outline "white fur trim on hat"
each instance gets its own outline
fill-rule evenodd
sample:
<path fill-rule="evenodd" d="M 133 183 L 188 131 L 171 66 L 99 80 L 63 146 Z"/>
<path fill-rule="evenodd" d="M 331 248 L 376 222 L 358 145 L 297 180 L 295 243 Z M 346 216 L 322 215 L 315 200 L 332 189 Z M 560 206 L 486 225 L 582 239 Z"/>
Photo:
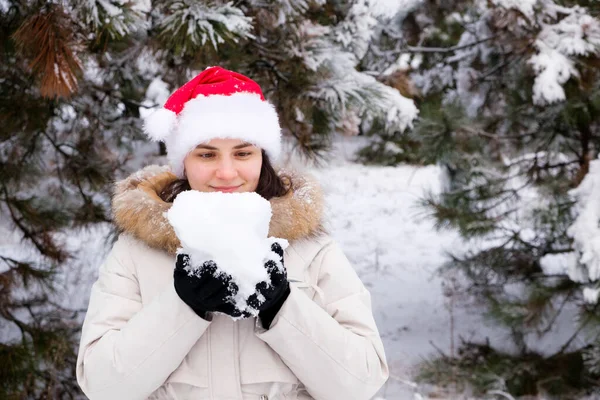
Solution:
<path fill-rule="evenodd" d="M 149 115 L 144 122 L 144 132 L 152 141 L 164 141 L 173 131 L 177 122 L 177 116 L 174 112 L 164 108 L 161 108 Z"/>
<path fill-rule="evenodd" d="M 257 146 L 264 150 L 272 160 L 277 160 L 281 150 L 281 131 L 276 110 L 272 104 L 261 99 L 259 95 L 251 93 L 237 93 L 228 96 L 220 95 L 200 96 L 188 101 L 178 117 L 177 127 L 165 140 L 169 161 L 175 174 L 183 178 L 183 161 L 187 154 L 200 144 L 216 138 L 230 138 L 244 140 Z"/>

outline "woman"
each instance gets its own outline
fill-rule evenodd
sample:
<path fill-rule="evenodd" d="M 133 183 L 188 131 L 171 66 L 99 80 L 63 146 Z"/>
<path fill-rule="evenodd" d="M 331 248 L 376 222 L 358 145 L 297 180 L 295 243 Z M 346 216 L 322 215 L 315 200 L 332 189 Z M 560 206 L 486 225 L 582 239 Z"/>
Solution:
<path fill-rule="evenodd" d="M 178 90 L 145 124 L 149 137 L 166 142 L 171 168 L 148 167 L 117 184 L 113 203 L 114 219 L 122 233 L 99 272 L 98 280 L 93 286 L 77 361 L 77 381 L 90 399 L 129 399 L 350 400 L 370 399 L 386 381 L 388 373 L 383 346 L 373 319 L 369 294 L 338 246 L 322 230 L 322 195 L 315 184 L 301 176 L 277 174 L 270 163 L 280 152 L 280 129 L 276 113 L 255 82 L 242 75 L 211 66 Z M 230 276 L 215 278 L 215 263 L 203 263 L 195 276 L 185 271 L 189 260 L 166 216 L 178 194 L 189 189 L 201 192 L 254 192 L 269 200 L 272 210 L 268 236 L 288 240 L 286 251 L 276 242 L 270 249 L 280 257 L 276 262 L 265 260 L 270 280 L 257 285 L 253 303 L 257 317 L 230 302 L 238 288 Z"/>

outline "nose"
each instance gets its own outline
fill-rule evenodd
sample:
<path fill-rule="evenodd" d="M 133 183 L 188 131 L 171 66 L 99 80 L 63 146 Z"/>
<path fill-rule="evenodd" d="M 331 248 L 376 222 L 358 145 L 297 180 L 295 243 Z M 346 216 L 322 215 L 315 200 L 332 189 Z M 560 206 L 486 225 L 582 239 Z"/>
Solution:
<path fill-rule="evenodd" d="M 223 158 L 225 159 L 221 160 L 215 174 L 218 179 L 225 181 L 230 181 L 237 177 L 238 173 L 233 160 L 227 158 Z"/>

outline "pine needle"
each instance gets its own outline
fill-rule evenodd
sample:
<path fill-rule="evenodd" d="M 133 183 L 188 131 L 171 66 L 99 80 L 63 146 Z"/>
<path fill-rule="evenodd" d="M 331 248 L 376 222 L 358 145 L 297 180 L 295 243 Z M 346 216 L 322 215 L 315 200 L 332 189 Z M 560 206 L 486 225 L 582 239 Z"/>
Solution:
<path fill-rule="evenodd" d="M 73 34 L 66 14 L 60 6 L 53 4 L 27 19 L 12 36 L 15 41 L 20 52 L 26 57 L 31 59 L 29 66 L 33 72 L 41 79 L 40 89 L 41 95 L 48 98 L 61 97 L 69 97 L 77 91 L 77 74 L 81 72 L 81 63 L 73 49 Z"/>

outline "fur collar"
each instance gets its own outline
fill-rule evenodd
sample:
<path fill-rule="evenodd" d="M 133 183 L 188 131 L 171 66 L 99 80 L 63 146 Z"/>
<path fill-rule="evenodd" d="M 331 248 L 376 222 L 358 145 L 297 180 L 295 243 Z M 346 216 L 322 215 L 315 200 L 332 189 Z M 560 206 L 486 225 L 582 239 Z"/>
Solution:
<path fill-rule="evenodd" d="M 175 254 L 180 244 L 171 226 L 166 218 L 165 212 L 171 207 L 172 203 L 166 203 L 158 195 L 165 186 L 177 178 L 168 167 L 163 167 L 151 165 L 116 183 L 112 204 L 114 220 L 118 228 L 123 232 L 131 234 L 151 247 Z M 270 224 L 269 236 L 284 238 L 290 241 L 317 236 L 324 233 L 323 224 L 323 197 L 319 186 L 307 177 L 285 171 L 286 175 L 290 176 L 292 180 L 292 188 L 286 196 L 271 199 L 272 217 Z"/>

